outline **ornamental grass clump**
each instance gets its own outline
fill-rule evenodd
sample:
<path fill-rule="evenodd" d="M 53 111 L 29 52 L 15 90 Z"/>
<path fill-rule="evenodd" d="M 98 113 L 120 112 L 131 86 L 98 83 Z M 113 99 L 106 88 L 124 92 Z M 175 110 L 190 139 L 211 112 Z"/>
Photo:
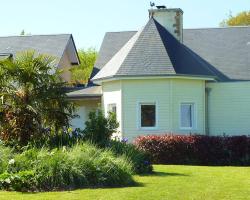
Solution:
<path fill-rule="evenodd" d="M 121 155 L 126 157 L 130 160 L 132 164 L 133 170 L 136 174 L 140 174 L 151 173 L 153 169 L 152 165 L 150 161 L 150 155 L 136 147 L 134 144 L 127 143 L 127 141 L 128 140 L 124 139 L 121 141 L 110 141 L 109 146 L 108 148 L 118 156 L 122 156 Z"/>
<path fill-rule="evenodd" d="M 64 147 L 62 148 L 50 150 L 46 149 L 38 149 L 32 148 L 28 150 L 25 150 L 21 153 L 14 153 L 6 159 L 2 161 L 4 167 L 0 175 L 0 189 L 8 190 L 27 191 L 44 191 L 70 189 L 88 187 L 106 187 L 110 186 L 115 187 L 132 185 L 134 181 L 132 176 L 133 172 L 133 168 L 131 162 L 124 156 L 120 156 L 116 157 L 110 150 L 99 149 L 95 146 L 87 143 L 82 143 L 69 148 Z"/>

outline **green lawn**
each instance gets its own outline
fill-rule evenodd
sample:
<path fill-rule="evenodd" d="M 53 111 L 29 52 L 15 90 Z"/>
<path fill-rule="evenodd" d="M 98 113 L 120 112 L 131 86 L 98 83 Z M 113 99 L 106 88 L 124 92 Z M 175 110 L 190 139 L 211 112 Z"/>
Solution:
<path fill-rule="evenodd" d="M 20 200 L 27 200 L 25 199 L 34 200 L 49 200 L 53 199 L 68 200 L 84 199 L 103 200 L 139 200 L 137 199 L 148 200 L 150 199 L 155 200 L 161 199 L 168 200 L 166 199 L 177 200 L 204 200 L 202 199 L 211 200 L 235 200 L 240 199 L 245 200 L 250 199 L 250 167 L 208 167 L 186 166 L 177 166 L 157 165 L 153 167 L 155 172 L 153 175 L 141 176 L 135 176 L 136 181 L 138 182 L 138 186 L 134 187 L 117 188 L 109 189 L 86 189 L 62 192 L 50 192 L 30 194 L 26 194 L 14 192 L 0 192 L 0 200 L 13 200 L 11 199 Z"/>

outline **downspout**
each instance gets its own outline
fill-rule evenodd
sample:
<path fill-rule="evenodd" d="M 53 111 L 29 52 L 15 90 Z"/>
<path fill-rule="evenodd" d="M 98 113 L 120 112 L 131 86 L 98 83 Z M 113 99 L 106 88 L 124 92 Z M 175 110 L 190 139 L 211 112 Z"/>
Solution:
<path fill-rule="evenodd" d="M 206 86 L 205 91 L 205 132 L 208 137 L 210 135 L 209 122 L 209 95 L 211 91 L 211 88 L 207 88 Z"/>
<path fill-rule="evenodd" d="M 121 139 L 124 138 L 124 113 L 123 115 L 124 111 L 124 107 L 123 103 L 124 101 L 123 97 L 124 99 L 123 92 L 124 94 L 123 87 L 123 83 L 121 79 L 120 81 L 120 85 L 121 95 L 120 93 L 121 97 L 120 96 L 121 100 L 120 105 L 121 103 L 120 107 L 121 106 L 120 110 L 121 108 L 120 113 L 121 111 L 120 115 L 121 113 L 120 131 L 121 131 L 120 135 Z"/>

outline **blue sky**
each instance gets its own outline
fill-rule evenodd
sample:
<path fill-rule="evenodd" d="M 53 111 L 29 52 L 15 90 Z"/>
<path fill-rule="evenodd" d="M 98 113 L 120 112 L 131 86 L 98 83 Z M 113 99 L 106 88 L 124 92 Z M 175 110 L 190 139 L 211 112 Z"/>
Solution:
<path fill-rule="evenodd" d="M 44 34 L 73 33 L 77 48 L 83 48 L 94 47 L 99 49 L 105 32 L 112 31 L 137 30 L 147 22 L 148 18 L 148 10 L 150 0 L 21 0 L 13 0 L 9 1 L 3 0 L 1 3 L 1 9 L 0 16 L 2 23 L 1 22 L 0 36 L 13 35 L 19 35 L 23 29 L 27 32 L 33 34 Z M 217 27 L 219 23 L 222 19 L 226 18 L 230 10 L 235 14 L 244 10 L 250 10 L 250 0 L 155 0 L 155 5 L 165 5 L 172 8 L 176 7 L 184 9 L 184 28 Z"/>

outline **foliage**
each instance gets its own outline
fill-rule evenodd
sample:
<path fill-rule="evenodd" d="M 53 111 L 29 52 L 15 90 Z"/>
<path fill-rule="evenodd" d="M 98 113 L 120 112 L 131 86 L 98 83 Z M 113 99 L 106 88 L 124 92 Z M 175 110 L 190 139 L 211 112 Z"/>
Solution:
<path fill-rule="evenodd" d="M 0 145 L 0 174 L 4 172 L 7 168 L 8 166 L 8 162 L 11 158 L 13 150 L 11 148 L 7 147 L 4 147 L 1 143 Z"/>
<path fill-rule="evenodd" d="M 147 152 L 151 155 L 151 159 L 153 163 L 175 164 L 182 164 L 205 165 L 250 165 L 250 138 L 246 136 L 223 137 L 219 136 L 204 136 L 194 135 L 190 136 L 180 135 L 164 135 L 160 136 L 154 135 L 149 136 L 142 136 L 138 137 L 135 141 L 136 146 L 143 151 Z"/>
<path fill-rule="evenodd" d="M 54 59 L 49 56 L 37 54 L 33 51 L 20 53 L 14 60 L 8 59 L 0 61 L 0 96 L 3 96 L 4 101 L 4 105 L 0 105 L 2 110 L 0 120 L 0 135 L 2 140 L 13 145 L 19 144 L 20 146 L 27 145 L 29 141 L 37 140 L 47 133 L 47 128 L 50 127 L 56 134 L 60 134 L 65 128 L 69 127 L 69 120 L 74 117 L 74 105 L 66 99 L 66 92 L 62 89 L 65 85 L 59 77 L 59 73 L 51 73 L 55 71 Z"/>
<path fill-rule="evenodd" d="M 109 150 L 99 149 L 90 144 L 82 143 L 69 148 L 64 147 L 62 148 L 50 150 L 46 149 L 36 149 L 34 148 L 25 150 L 21 153 L 13 153 L 10 160 L 8 160 L 4 171 L 0 176 L 0 189 L 16 190 L 20 191 L 67 189 L 85 187 L 121 186 L 129 185 L 134 183 L 132 176 L 133 172 L 131 163 L 126 157 L 122 156 L 117 157 Z"/>
<path fill-rule="evenodd" d="M 126 143 L 124 139 L 123 141 L 111 141 L 108 146 L 115 154 L 115 155 L 120 156 L 122 155 L 127 157 L 131 162 L 133 166 L 133 169 L 135 173 L 140 174 L 151 173 L 153 168 L 149 160 L 149 155 L 143 151 L 139 150 L 135 145 Z"/>
<path fill-rule="evenodd" d="M 230 13 L 228 17 L 228 19 L 223 20 L 220 24 L 220 26 L 224 27 L 227 26 L 249 26 L 250 24 L 250 10 L 248 11 L 244 11 L 239 13 L 235 16 L 232 15 L 230 11 Z"/>
<path fill-rule="evenodd" d="M 23 29 L 20 33 L 21 36 L 24 36 L 25 34 L 25 30 Z"/>
<path fill-rule="evenodd" d="M 72 74 L 72 83 L 77 85 L 78 84 L 85 84 L 87 83 L 93 69 L 93 67 L 97 57 L 97 52 L 94 48 L 90 48 L 86 50 L 82 49 L 77 51 L 79 52 L 78 53 L 80 61 L 80 65 L 72 68 L 71 70 Z"/>
<path fill-rule="evenodd" d="M 6 172 L 0 175 L 0 189 L 10 190 L 17 191 L 27 191 L 32 190 L 32 189 L 34 185 L 34 172 L 32 171 L 21 171 L 14 174 L 9 174 L 11 173 Z"/>
<path fill-rule="evenodd" d="M 99 109 L 100 110 L 94 111 L 89 113 L 89 120 L 85 122 L 86 127 L 84 130 L 84 138 L 89 141 L 100 146 L 105 146 L 110 140 L 112 134 L 117 131 L 118 126 L 119 128 L 119 123 L 117 122 L 115 113 L 110 112 L 107 117 L 105 117 L 103 112 Z"/>
<path fill-rule="evenodd" d="M 90 112 L 88 121 L 85 122 L 86 128 L 83 130 L 79 128 L 74 129 L 70 128 L 66 129 L 58 134 L 56 134 L 50 129 L 46 130 L 47 134 L 43 135 L 39 140 L 32 141 L 29 146 L 40 148 L 44 147 L 53 148 L 65 146 L 73 146 L 84 141 L 88 141 L 97 145 L 100 147 L 103 147 L 110 142 L 111 136 L 114 132 L 116 132 L 119 125 L 116 119 L 115 114 L 110 112 L 106 118 L 103 113 L 99 108 L 99 110 Z"/>
<path fill-rule="evenodd" d="M 28 146 L 32 147 L 41 148 L 46 147 L 51 149 L 55 148 L 59 148 L 64 146 L 71 147 L 86 140 L 84 136 L 84 131 L 79 128 L 77 128 L 73 130 L 72 128 L 68 128 L 68 129 L 63 131 L 58 134 L 54 133 L 53 130 L 49 129 L 47 130 L 47 134 L 43 135 L 39 140 L 35 140 L 31 142 L 30 142 Z"/>

